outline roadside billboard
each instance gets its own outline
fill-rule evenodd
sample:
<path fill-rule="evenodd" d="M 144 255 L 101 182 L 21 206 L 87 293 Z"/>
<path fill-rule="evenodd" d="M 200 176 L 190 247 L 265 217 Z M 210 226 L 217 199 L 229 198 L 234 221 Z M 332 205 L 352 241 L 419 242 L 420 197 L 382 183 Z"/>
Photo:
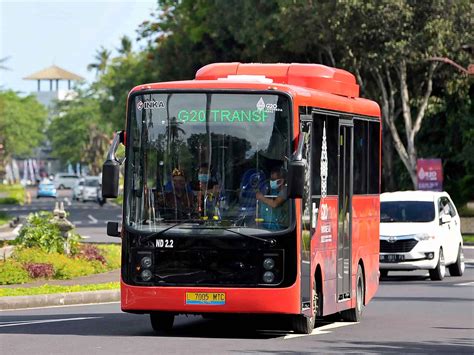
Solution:
<path fill-rule="evenodd" d="M 439 191 L 443 191 L 443 177 L 442 164 L 441 159 L 417 159 L 417 190 Z"/>

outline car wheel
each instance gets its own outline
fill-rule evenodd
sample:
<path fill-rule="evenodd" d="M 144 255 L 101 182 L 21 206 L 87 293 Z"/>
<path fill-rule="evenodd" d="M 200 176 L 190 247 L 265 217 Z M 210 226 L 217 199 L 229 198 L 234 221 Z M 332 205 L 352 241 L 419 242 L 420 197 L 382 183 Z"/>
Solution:
<path fill-rule="evenodd" d="M 154 312 L 150 314 L 150 319 L 153 330 L 157 333 L 159 333 L 166 332 L 171 330 L 173 326 L 175 314 L 164 312 Z"/>
<path fill-rule="evenodd" d="M 465 268 L 464 256 L 463 253 L 461 245 L 459 245 L 459 246 L 456 263 L 451 265 L 450 264 L 448 268 L 451 276 L 462 276 L 464 272 Z"/>
<path fill-rule="evenodd" d="M 382 278 L 386 278 L 388 276 L 389 270 L 380 270 L 380 275 Z"/>
<path fill-rule="evenodd" d="M 354 322 L 359 322 L 361 318 L 362 314 L 363 306 L 365 295 L 365 283 L 361 267 L 359 264 L 358 268 L 356 280 L 356 307 L 351 309 L 346 310 L 341 312 L 342 317 L 345 321 Z"/>
<path fill-rule="evenodd" d="M 311 334 L 314 329 L 315 325 L 316 316 L 318 313 L 318 307 L 320 304 L 319 299 L 320 295 L 318 294 L 316 284 L 316 280 L 314 280 L 313 285 L 313 314 L 309 317 L 300 314 L 293 316 L 292 321 L 292 327 L 295 332 L 302 334 Z"/>
<path fill-rule="evenodd" d="M 65 186 L 61 184 L 62 185 L 59 185 L 58 189 L 61 190 L 65 188 Z"/>
<path fill-rule="evenodd" d="M 436 281 L 438 281 L 443 280 L 446 273 L 446 269 L 444 256 L 442 248 L 441 250 L 440 248 L 438 262 L 435 268 L 430 270 L 429 271 L 430 276 L 431 280 Z"/>

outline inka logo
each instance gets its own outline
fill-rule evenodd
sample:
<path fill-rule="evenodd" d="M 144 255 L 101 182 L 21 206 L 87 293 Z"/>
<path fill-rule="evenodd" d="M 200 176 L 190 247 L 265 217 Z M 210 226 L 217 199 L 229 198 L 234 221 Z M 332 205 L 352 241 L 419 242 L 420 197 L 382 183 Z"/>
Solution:
<path fill-rule="evenodd" d="M 139 101 L 137 104 L 137 108 L 140 112 L 143 109 L 149 109 L 164 108 L 165 106 L 164 102 L 162 101 L 143 101 L 145 102 Z"/>
<path fill-rule="evenodd" d="M 257 103 L 256 106 L 259 111 L 260 111 L 264 110 L 265 106 L 266 106 L 264 101 L 262 97 L 261 97 Z"/>

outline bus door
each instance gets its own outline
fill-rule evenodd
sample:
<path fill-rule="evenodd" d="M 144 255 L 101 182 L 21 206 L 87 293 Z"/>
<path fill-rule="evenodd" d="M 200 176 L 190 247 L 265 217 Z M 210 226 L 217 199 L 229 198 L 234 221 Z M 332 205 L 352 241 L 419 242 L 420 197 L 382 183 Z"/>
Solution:
<path fill-rule="evenodd" d="M 338 160 L 338 230 L 337 253 L 337 293 L 339 301 L 350 299 L 351 295 L 351 255 L 352 233 L 352 192 L 353 170 L 353 120 L 339 119 L 339 137 Z"/>
<path fill-rule="evenodd" d="M 300 277 L 301 283 L 301 312 L 307 316 L 311 316 L 312 283 L 311 270 L 311 253 L 310 249 L 311 241 L 311 237 L 314 231 L 312 227 L 311 219 L 313 215 L 311 199 L 311 157 L 312 115 L 300 115 L 300 134 L 304 134 L 303 155 L 306 165 L 304 184 L 304 189 L 302 201 L 301 226 L 302 225 L 300 238 L 301 242 L 301 263 L 300 267 L 301 271 Z"/>

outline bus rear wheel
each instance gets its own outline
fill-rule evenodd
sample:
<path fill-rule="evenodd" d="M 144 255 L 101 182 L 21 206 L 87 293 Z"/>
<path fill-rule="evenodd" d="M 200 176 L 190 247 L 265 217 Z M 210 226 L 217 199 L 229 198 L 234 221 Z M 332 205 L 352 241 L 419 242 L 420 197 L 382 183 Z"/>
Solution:
<path fill-rule="evenodd" d="M 175 314 L 164 312 L 152 312 L 154 313 L 150 313 L 150 319 L 153 330 L 157 333 L 159 333 L 166 332 L 171 330 L 173 326 Z"/>
<path fill-rule="evenodd" d="M 362 314 L 362 310 L 365 296 L 365 284 L 363 274 L 360 265 L 359 265 L 356 278 L 356 307 L 351 309 L 346 310 L 341 312 L 342 317 L 345 321 L 354 322 L 359 322 L 361 318 Z"/>

